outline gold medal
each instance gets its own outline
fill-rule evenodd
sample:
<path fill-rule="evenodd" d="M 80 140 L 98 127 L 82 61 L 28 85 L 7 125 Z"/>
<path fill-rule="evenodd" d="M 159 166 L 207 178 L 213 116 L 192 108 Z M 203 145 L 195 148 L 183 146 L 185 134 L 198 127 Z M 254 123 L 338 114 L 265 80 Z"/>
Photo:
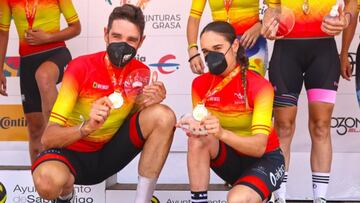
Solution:
<path fill-rule="evenodd" d="M 121 93 L 120 92 L 116 92 L 116 91 L 114 92 L 110 95 L 108 97 L 111 102 L 112 102 L 113 106 L 113 108 L 117 109 L 121 107 L 123 105 L 124 101 Z"/>
<path fill-rule="evenodd" d="M 194 107 L 193 112 L 192 114 L 195 120 L 200 121 L 205 117 L 208 115 L 208 111 L 205 106 L 204 104 L 197 104 L 195 108 Z"/>
<path fill-rule="evenodd" d="M 310 10 L 310 8 L 308 0 L 304 0 L 303 4 L 302 5 L 302 9 L 304 14 L 307 15 L 309 14 Z"/>

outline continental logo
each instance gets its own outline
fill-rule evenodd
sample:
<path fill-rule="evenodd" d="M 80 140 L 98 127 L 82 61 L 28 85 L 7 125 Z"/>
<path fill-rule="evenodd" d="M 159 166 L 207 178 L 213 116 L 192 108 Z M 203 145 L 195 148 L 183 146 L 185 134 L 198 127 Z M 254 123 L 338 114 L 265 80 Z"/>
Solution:
<path fill-rule="evenodd" d="M 0 119 L 0 141 L 28 141 L 27 122 L 23 112 L 22 105 L 0 105 L 0 110 L 1 114 Z"/>

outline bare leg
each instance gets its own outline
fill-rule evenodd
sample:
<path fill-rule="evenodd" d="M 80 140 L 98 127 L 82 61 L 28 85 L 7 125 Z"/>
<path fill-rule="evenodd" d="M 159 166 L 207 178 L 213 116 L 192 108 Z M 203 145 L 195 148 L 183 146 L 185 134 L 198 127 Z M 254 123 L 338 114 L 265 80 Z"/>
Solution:
<path fill-rule="evenodd" d="M 31 163 L 34 163 L 37 154 L 42 151 L 41 138 L 43 132 L 45 128 L 45 124 L 43 116 L 44 115 L 40 112 L 35 112 L 33 113 L 29 113 L 25 114 L 26 120 L 27 120 L 29 137 L 29 149 L 31 161 Z"/>
<path fill-rule="evenodd" d="M 71 173 L 68 168 L 64 163 L 57 161 L 46 161 L 38 166 L 33 173 L 33 180 L 37 191 L 42 198 L 49 200 L 55 199 L 61 195 L 65 195 L 69 194 L 73 191 L 74 177 Z"/>

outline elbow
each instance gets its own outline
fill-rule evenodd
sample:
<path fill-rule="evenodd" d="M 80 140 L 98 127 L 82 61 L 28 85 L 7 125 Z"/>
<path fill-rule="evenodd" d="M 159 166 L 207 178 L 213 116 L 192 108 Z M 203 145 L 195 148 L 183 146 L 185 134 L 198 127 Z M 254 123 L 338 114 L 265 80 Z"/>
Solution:
<path fill-rule="evenodd" d="M 265 153 L 266 149 L 266 145 L 260 145 L 262 146 L 258 146 L 254 153 L 254 157 L 259 158 L 261 158 Z"/>
<path fill-rule="evenodd" d="M 46 137 L 48 136 L 43 135 L 41 139 L 41 143 L 43 147 L 45 150 L 51 148 L 52 146 L 51 147 L 51 142 L 49 138 Z"/>
<path fill-rule="evenodd" d="M 77 24 L 75 31 L 75 36 L 76 36 L 80 35 L 81 31 L 82 27 L 81 29 L 81 25 L 80 20 Z"/>

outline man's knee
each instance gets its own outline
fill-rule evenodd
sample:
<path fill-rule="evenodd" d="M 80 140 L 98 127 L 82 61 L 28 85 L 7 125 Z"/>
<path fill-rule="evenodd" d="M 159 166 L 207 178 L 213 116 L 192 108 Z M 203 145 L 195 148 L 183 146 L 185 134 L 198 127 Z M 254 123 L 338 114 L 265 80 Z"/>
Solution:
<path fill-rule="evenodd" d="M 151 109 L 151 115 L 154 122 L 154 126 L 163 127 L 168 127 L 172 128 L 175 126 L 176 118 L 174 113 L 168 106 L 160 104 L 157 104 L 150 107 Z"/>
<path fill-rule="evenodd" d="M 65 180 L 60 180 L 61 177 L 57 176 L 56 174 L 56 170 L 51 170 L 51 169 L 47 167 L 42 167 L 40 166 L 34 171 L 33 176 L 34 184 L 36 188 L 37 191 L 42 198 L 50 200 L 53 199 L 57 198 L 61 192 L 64 185 Z"/>

